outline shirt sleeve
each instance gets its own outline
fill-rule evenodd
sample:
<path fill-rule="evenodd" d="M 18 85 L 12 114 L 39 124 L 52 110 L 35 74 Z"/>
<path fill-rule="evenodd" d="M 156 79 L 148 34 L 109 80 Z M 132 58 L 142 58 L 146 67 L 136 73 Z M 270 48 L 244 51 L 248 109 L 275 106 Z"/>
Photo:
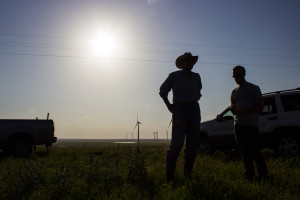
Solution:
<path fill-rule="evenodd" d="M 255 88 L 254 92 L 253 96 L 254 94 L 254 98 L 255 100 L 263 98 L 262 95 L 261 91 L 259 86 L 256 86 L 256 90 Z"/>
<path fill-rule="evenodd" d="M 168 97 L 168 93 L 171 91 L 174 79 L 172 75 L 170 73 L 169 75 L 165 81 L 163 83 L 160 88 L 160 90 L 159 94 L 162 98 L 166 98 Z"/>

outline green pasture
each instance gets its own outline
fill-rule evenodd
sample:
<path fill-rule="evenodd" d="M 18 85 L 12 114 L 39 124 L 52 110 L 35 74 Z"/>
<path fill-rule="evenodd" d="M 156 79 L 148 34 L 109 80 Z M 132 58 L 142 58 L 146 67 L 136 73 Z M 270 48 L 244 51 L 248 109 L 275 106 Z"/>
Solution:
<path fill-rule="evenodd" d="M 262 182 L 255 179 L 252 184 L 243 178 L 243 164 L 238 154 L 218 152 L 212 155 L 198 155 L 196 161 L 192 179 L 186 179 L 183 175 L 183 152 L 179 158 L 175 178 L 173 182 L 167 184 L 164 173 L 165 167 L 165 157 L 168 146 L 168 141 L 147 141 L 139 145 L 128 143 L 113 143 L 109 141 L 95 142 L 65 141 L 56 143 L 48 153 L 44 147 L 38 147 L 30 158 L 16 158 L 0 153 L 0 200 L 17 199 L 36 199 L 40 200 L 61 199 L 129 199 L 158 199 L 165 200 L 182 199 L 191 200 L 195 199 L 208 200 L 212 199 L 245 200 L 265 200 L 291 200 L 300 199 L 300 157 L 288 158 L 276 157 L 271 150 L 263 150 L 269 170 L 270 176 L 268 180 Z"/>

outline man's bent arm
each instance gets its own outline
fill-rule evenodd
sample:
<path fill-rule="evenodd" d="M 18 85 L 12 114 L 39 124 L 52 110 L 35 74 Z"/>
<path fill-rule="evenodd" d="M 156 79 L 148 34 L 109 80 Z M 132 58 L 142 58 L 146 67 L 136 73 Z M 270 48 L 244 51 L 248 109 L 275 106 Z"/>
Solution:
<path fill-rule="evenodd" d="M 173 113 L 173 104 L 170 103 L 168 98 L 167 97 L 163 97 L 163 100 L 167 107 L 170 112 Z"/>

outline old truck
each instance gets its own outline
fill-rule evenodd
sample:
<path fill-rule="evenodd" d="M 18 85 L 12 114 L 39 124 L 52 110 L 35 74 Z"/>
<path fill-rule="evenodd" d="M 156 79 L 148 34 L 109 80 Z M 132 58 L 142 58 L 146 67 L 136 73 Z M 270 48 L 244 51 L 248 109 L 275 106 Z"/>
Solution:
<path fill-rule="evenodd" d="M 25 119 L 0 119 L 0 148 L 5 152 L 10 153 L 16 156 L 20 157 L 27 156 L 31 154 L 36 145 L 46 145 L 47 148 L 57 141 L 57 136 L 56 138 L 54 134 L 55 130 L 54 121 L 49 119 L 49 113 L 46 119 L 41 120 L 37 118 L 35 120 Z"/>

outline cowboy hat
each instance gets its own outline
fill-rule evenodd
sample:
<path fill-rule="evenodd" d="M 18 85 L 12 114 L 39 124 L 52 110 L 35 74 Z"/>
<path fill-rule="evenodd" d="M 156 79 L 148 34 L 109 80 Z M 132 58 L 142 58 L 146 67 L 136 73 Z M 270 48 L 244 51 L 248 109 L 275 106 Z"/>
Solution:
<path fill-rule="evenodd" d="M 191 62 L 194 66 L 198 59 L 198 56 L 191 56 L 193 55 L 189 52 L 187 52 L 177 58 L 175 63 L 177 67 L 177 68 L 182 69 L 183 67 L 184 62 Z"/>

